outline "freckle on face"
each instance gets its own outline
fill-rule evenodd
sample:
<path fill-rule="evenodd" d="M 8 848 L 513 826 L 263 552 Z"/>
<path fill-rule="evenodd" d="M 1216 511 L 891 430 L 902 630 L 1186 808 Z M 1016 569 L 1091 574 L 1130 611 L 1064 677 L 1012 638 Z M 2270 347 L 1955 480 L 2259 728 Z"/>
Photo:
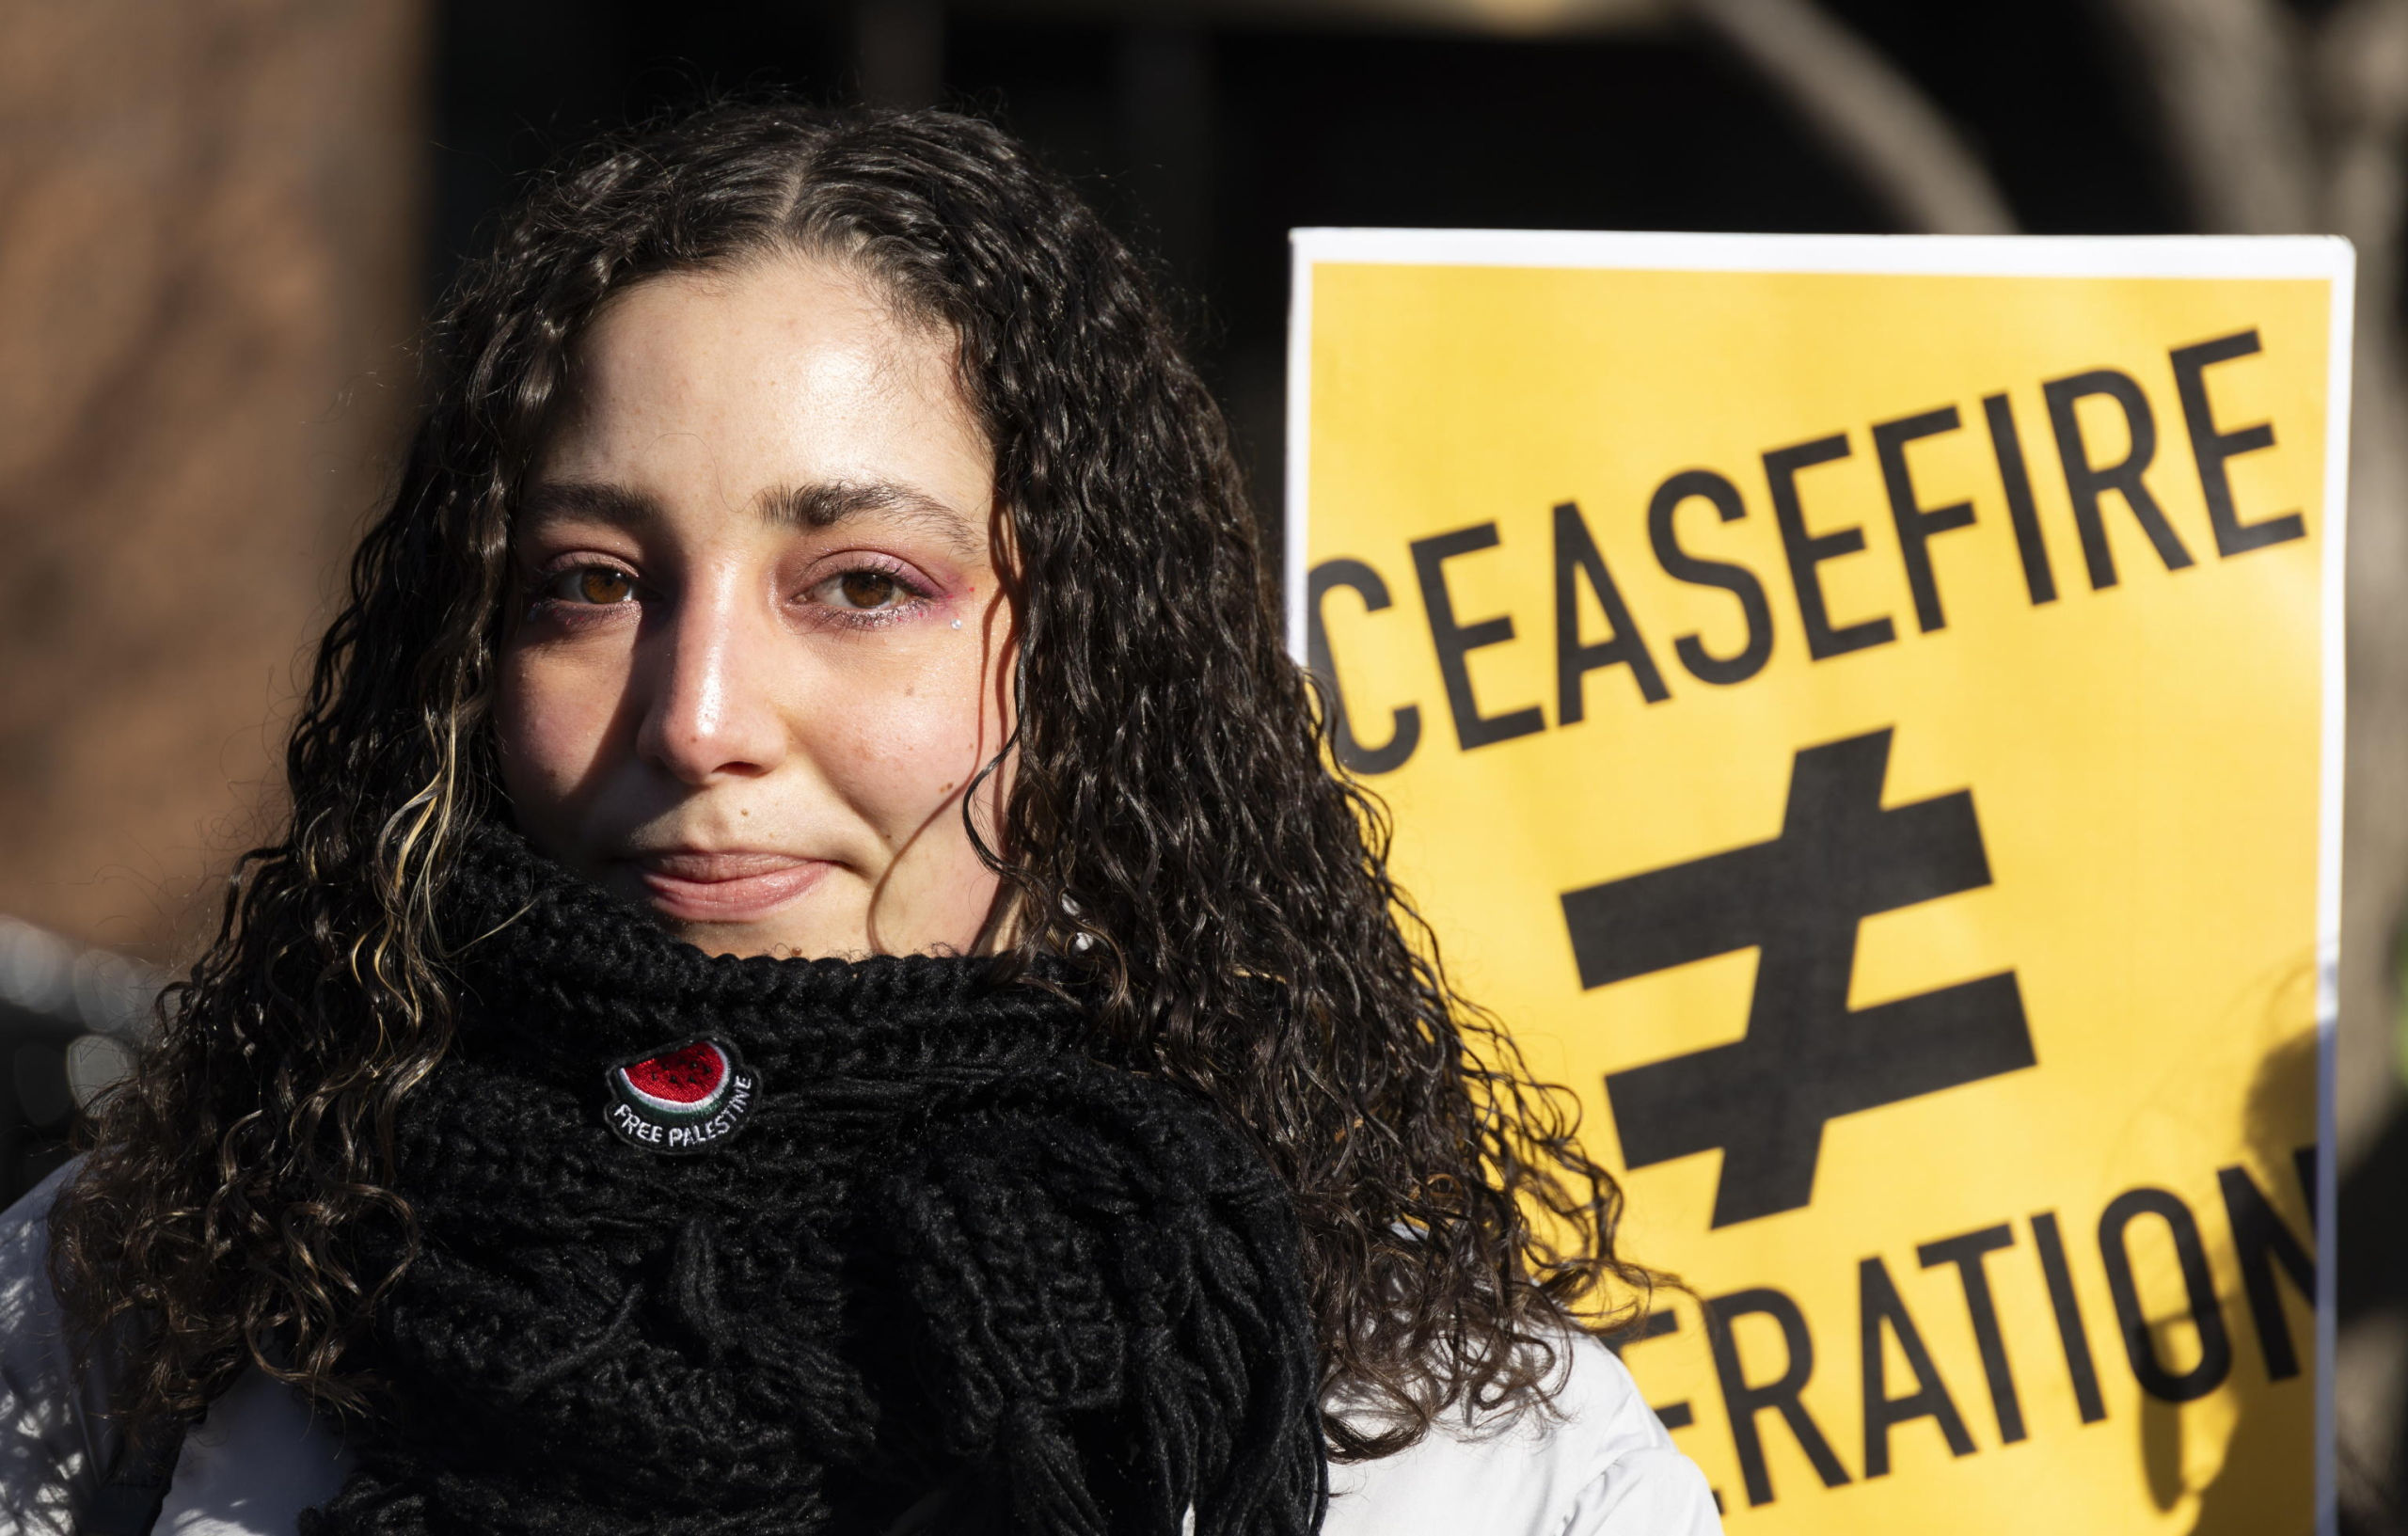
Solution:
<path fill-rule="evenodd" d="M 783 258 L 731 273 L 655 278 L 613 302 L 579 346 L 580 407 L 548 446 L 515 533 L 517 562 L 538 597 L 504 648 L 495 714 L 504 778 L 519 825 L 547 853 L 650 907 L 672 930 L 717 953 L 818 955 L 972 947 L 986 929 L 997 889 L 965 831 L 962 795 L 1009 735 L 1013 627 L 989 564 L 994 513 L 991 452 L 955 386 L 951 338 L 901 321 L 847 268 Z M 992 828 L 1008 771 L 979 783 L 977 820 Z M 840 515 L 765 515 L 793 506 Z"/>

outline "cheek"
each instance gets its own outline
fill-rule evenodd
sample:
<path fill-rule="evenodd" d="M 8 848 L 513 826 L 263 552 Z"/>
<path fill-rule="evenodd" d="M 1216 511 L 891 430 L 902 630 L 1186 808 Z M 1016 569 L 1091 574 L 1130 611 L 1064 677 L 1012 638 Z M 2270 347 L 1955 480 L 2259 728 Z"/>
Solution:
<path fill-rule="evenodd" d="M 847 779 L 847 795 L 892 847 L 911 839 L 935 814 L 958 835 L 958 818 L 943 814 L 1005 738 L 975 642 L 965 638 L 877 686 L 860 690 L 840 709 L 821 713 L 822 760 Z"/>
<path fill-rule="evenodd" d="M 498 670 L 494 720 L 505 788 L 522 813 L 540 814 L 547 805 L 566 800 L 578 785 L 590 781 L 606 747 L 624 690 L 623 668 L 599 676 L 592 664 L 578 664 L 534 648 L 506 652 Z"/>

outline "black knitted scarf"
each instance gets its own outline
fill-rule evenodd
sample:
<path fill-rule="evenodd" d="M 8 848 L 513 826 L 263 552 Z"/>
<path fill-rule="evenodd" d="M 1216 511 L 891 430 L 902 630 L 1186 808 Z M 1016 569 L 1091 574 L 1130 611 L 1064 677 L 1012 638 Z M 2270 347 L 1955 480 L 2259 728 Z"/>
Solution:
<path fill-rule="evenodd" d="M 513 1536 L 749 1536 L 975 1530 L 1176 1536 L 1192 1506 L 1198 1536 L 1290 1536 L 1317 1528 L 1325 1494 L 1312 1344 L 1291 1207 L 1275 1177 L 1239 1133 L 1193 1096 L 1109 1066 L 1078 1005 L 972 958 L 803 961 L 705 957 L 495 828 L 472 835 L 446 919 L 465 945 L 457 1045 L 402 1112 L 397 1186 L 415 1214 L 421 1248 L 386 1301 L 366 1360 L 391 1397 L 340 1495 L 303 1522 L 304 1536 L 457 1532 Z"/>

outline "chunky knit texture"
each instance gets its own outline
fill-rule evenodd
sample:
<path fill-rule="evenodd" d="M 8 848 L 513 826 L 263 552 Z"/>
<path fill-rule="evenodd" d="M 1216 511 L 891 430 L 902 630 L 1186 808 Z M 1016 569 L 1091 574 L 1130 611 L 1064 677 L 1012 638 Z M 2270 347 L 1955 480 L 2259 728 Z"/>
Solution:
<path fill-rule="evenodd" d="M 1200 1536 L 1287 1536 L 1318 1528 L 1324 1488 L 1311 1331 L 1289 1200 L 1259 1153 L 1205 1103 L 1104 1064 L 1077 1005 L 1027 982 L 1001 987 L 984 959 L 922 957 L 807 961 L 709 958 L 532 852 L 511 831 L 484 830 L 467 850 L 448 925 L 465 938 L 461 1033 L 444 1067 L 410 1099 L 397 1140 L 399 1189 L 415 1211 L 423 1246 L 384 1305 L 367 1361 L 392 1396 L 341 1495 L 304 1522 L 304 1535 L 753 1536 L 884 1531 L 911 1512 L 912 1528 L 1175 1536 L 1191 1503 Z M 606 1066 L 704 1035 L 733 1042 L 767 1085 L 738 1134 L 702 1154 L 673 1158 L 626 1144 L 603 1124 Z"/>

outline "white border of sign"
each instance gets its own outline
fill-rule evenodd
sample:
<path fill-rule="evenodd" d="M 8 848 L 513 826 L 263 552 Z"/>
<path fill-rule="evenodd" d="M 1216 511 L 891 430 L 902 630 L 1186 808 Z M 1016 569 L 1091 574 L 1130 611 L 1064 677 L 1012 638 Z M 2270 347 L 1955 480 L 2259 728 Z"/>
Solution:
<path fill-rule="evenodd" d="M 2334 1406 L 2337 1177 L 2334 1152 L 2343 770 L 2345 762 L 2345 652 L 2344 594 L 2354 250 L 2345 238 L 2323 236 L 2008 237 L 1764 235 L 1627 232 L 1310 228 L 1291 230 L 1292 277 L 1288 379 L 1283 574 L 1289 647 L 1301 663 L 1306 654 L 1312 276 L 1317 263 L 2018 277 L 2327 279 L 2332 285 L 2322 589 L 2322 686 L 2318 942 L 2319 1091 L 2316 1505 L 2318 1536 L 2337 1533 Z"/>

